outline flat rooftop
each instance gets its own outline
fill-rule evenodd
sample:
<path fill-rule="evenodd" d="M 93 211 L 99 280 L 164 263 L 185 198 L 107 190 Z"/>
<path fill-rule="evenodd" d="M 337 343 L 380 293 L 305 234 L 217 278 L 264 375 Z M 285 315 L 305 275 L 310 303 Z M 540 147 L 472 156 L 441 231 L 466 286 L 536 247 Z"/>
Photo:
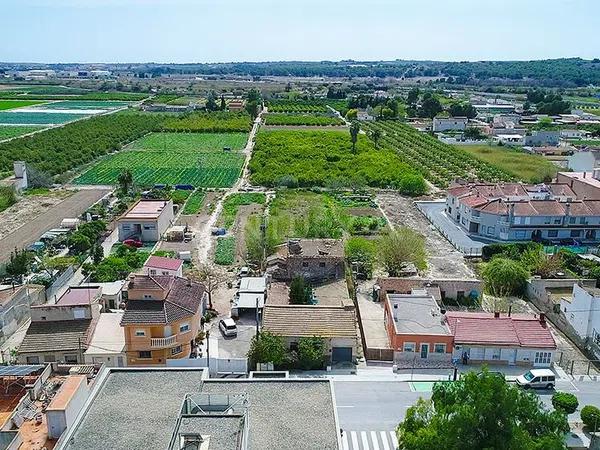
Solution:
<path fill-rule="evenodd" d="M 394 322 L 396 333 L 401 334 L 451 335 L 450 331 L 446 325 L 442 323 L 442 316 L 438 305 L 433 296 L 423 290 L 413 290 L 412 294 L 387 294 L 387 300 L 389 303 L 389 307 L 395 318 Z"/>
<path fill-rule="evenodd" d="M 228 394 L 244 393 L 248 397 L 249 448 L 264 450 L 338 449 L 339 428 L 335 416 L 335 406 L 329 380 L 222 379 L 202 380 L 203 371 L 199 369 L 107 369 L 97 383 L 82 415 L 57 443 L 57 449 L 95 450 L 102 448 L 130 450 L 167 449 L 183 404 L 184 396 L 189 393 Z M 201 417 L 180 426 L 180 431 L 189 425 L 204 435 L 214 435 L 215 450 L 232 448 L 226 444 L 232 441 L 226 435 L 235 431 L 238 425 L 229 418 L 216 419 Z"/>
<path fill-rule="evenodd" d="M 91 304 L 100 297 L 102 292 L 101 287 L 96 286 L 92 287 L 69 287 L 67 291 L 60 297 L 56 303 L 59 306 L 68 306 L 87 305 Z"/>
<path fill-rule="evenodd" d="M 125 342 L 124 329 L 120 324 L 123 317 L 123 311 L 117 311 L 119 312 L 101 313 L 100 315 L 91 340 L 85 353 L 90 355 L 115 354 L 123 352 L 125 348 Z"/>
<path fill-rule="evenodd" d="M 135 204 L 119 218 L 120 220 L 125 219 L 154 219 L 158 218 L 169 203 L 169 200 L 140 200 Z"/>

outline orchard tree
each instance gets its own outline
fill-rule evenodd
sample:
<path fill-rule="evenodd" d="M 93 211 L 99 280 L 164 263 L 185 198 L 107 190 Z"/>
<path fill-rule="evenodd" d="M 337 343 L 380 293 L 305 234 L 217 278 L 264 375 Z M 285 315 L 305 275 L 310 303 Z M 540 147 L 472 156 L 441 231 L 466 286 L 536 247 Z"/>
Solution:
<path fill-rule="evenodd" d="M 298 346 L 298 360 L 300 368 L 304 370 L 315 370 L 322 369 L 325 361 L 325 352 L 326 348 L 324 339 L 320 337 L 304 337 L 299 339 Z"/>
<path fill-rule="evenodd" d="M 129 191 L 131 188 L 133 184 L 133 177 L 132 172 L 128 169 L 123 169 L 118 176 L 118 181 L 121 192 L 126 195 Z"/>
<path fill-rule="evenodd" d="M 422 270 L 426 268 L 425 256 L 424 237 L 411 229 L 407 227 L 402 227 L 381 237 L 378 244 L 380 262 L 391 277 L 399 276 L 401 272 L 410 263 L 414 264 L 418 269 Z"/>
<path fill-rule="evenodd" d="M 352 153 L 356 154 L 356 144 L 358 139 L 358 135 L 360 130 L 359 122 L 353 121 L 350 126 L 349 130 L 351 139 L 352 147 Z"/>
<path fill-rule="evenodd" d="M 482 276 L 487 290 L 491 294 L 498 297 L 503 297 L 513 295 L 522 295 L 525 291 L 526 285 L 529 275 L 527 269 L 519 262 L 511 259 L 499 257 L 495 257 L 490 262 L 486 264 L 482 272 Z"/>
<path fill-rule="evenodd" d="M 376 150 L 377 148 L 378 150 L 378 144 L 383 135 L 382 131 L 378 128 L 371 129 L 368 133 L 369 138 L 373 141 Z"/>

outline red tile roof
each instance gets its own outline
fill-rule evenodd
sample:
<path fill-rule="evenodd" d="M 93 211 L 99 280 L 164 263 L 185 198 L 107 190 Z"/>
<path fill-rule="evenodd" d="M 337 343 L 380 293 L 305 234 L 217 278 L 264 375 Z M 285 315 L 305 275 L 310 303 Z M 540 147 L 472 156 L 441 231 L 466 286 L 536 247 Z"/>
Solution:
<path fill-rule="evenodd" d="M 154 268 L 177 271 L 183 264 L 183 261 L 178 259 L 156 256 L 151 256 L 145 264 L 146 267 L 150 267 Z"/>
<path fill-rule="evenodd" d="M 514 315 L 510 317 L 504 315 L 497 318 L 491 313 L 448 312 L 446 316 L 456 344 L 494 345 L 515 346 L 533 348 L 556 348 L 556 344 L 547 324 L 542 322 L 537 318 L 527 315 Z"/>

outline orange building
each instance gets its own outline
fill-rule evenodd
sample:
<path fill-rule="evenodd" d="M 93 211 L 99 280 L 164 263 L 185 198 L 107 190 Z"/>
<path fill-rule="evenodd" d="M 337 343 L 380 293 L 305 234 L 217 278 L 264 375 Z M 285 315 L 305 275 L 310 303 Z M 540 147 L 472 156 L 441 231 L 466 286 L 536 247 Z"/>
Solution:
<path fill-rule="evenodd" d="M 207 293 L 204 285 L 183 278 L 167 276 L 132 275 L 127 286 L 127 301 L 121 324 L 124 329 L 127 366 L 154 365 L 166 365 L 166 359 L 188 358 L 195 347 L 194 341 L 200 328 L 201 321 L 207 302 Z"/>

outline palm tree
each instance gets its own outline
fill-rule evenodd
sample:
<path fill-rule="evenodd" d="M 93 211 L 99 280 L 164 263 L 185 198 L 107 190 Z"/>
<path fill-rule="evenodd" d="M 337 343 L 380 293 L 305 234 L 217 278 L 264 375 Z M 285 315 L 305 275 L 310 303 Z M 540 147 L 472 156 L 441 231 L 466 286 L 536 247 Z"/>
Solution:
<path fill-rule="evenodd" d="M 368 135 L 373 142 L 376 150 L 378 149 L 378 144 L 380 139 L 382 138 L 383 134 L 381 130 L 377 128 L 374 129 L 369 131 Z"/>
<path fill-rule="evenodd" d="M 356 154 L 356 143 L 357 141 L 360 128 L 358 122 L 354 121 L 351 124 L 349 129 L 351 138 L 352 146 L 352 152 Z"/>
<path fill-rule="evenodd" d="M 118 178 L 118 182 L 123 193 L 128 194 L 129 190 L 133 183 L 133 177 L 131 171 L 127 169 L 125 169 L 119 174 Z"/>

